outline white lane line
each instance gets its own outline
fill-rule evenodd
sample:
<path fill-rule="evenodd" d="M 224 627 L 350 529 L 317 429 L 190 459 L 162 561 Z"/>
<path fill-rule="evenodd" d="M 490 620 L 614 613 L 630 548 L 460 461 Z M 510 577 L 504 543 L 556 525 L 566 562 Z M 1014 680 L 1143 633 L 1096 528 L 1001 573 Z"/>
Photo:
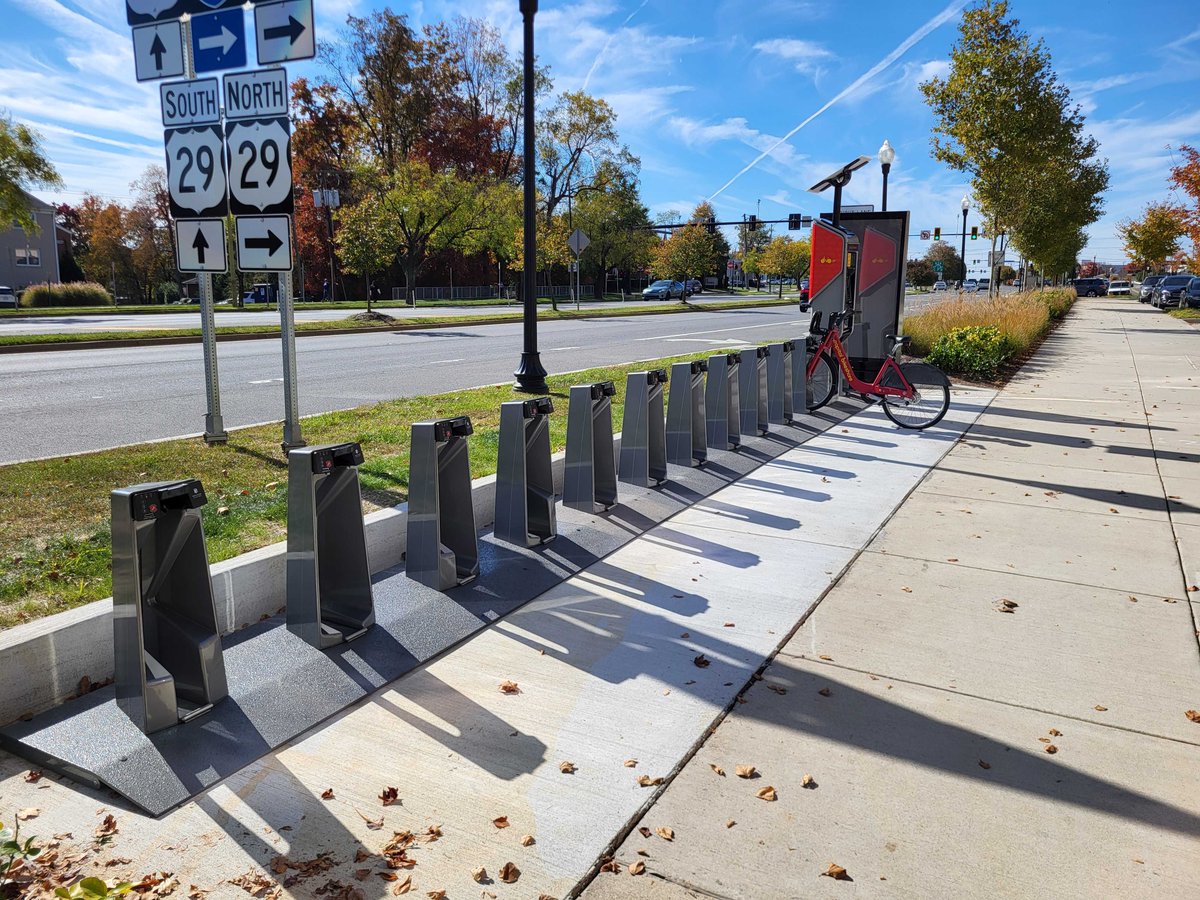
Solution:
<path fill-rule="evenodd" d="M 466 358 L 454 358 L 456 359 L 439 360 L 431 361 L 425 364 L 428 365 L 447 364 L 465 361 Z"/>
<path fill-rule="evenodd" d="M 247 382 L 252 385 L 260 385 L 278 383 L 283 383 L 283 378 L 271 378 L 273 379 L 254 380 Z"/>
<path fill-rule="evenodd" d="M 672 338 L 680 338 L 700 335 L 722 333 L 737 330 L 744 330 L 769 327 L 780 328 L 782 323 L 776 322 L 771 323 L 729 327 L 696 332 L 674 334 L 637 339 L 637 341 L 659 341 Z"/>
<path fill-rule="evenodd" d="M 736 345 L 753 346 L 753 344 L 744 340 L 738 338 L 722 339 L 700 338 L 666 338 L 663 342 L 680 343 L 701 343 L 715 345 Z"/>
<path fill-rule="evenodd" d="M 547 353 L 552 352 L 563 352 L 567 351 L 578 350 L 582 347 L 574 346 L 570 347 L 552 348 L 542 351 Z"/>

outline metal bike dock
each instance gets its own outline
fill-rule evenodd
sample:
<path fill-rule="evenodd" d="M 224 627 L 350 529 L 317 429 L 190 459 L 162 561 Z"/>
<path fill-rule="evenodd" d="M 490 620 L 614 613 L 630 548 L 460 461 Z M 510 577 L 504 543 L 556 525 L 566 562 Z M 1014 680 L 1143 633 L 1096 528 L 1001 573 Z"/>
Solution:
<path fill-rule="evenodd" d="M 669 463 L 684 466 L 702 465 L 707 459 L 705 415 L 705 376 L 709 366 L 703 359 L 690 362 L 679 362 L 672 365 L 670 375 L 673 386 L 668 397 L 666 432 L 666 456 Z"/>
<path fill-rule="evenodd" d="M 796 365 L 794 358 L 795 342 L 788 341 L 768 345 L 769 353 L 767 360 L 767 393 L 768 423 L 777 425 L 792 424 L 796 414 L 793 370 Z M 802 412 L 806 407 L 806 400 L 801 395 L 799 408 Z"/>
<path fill-rule="evenodd" d="M 474 432 L 469 416 L 412 424 L 407 530 L 406 571 L 408 577 L 437 590 L 444 591 L 472 580 L 479 574 L 479 557 L 472 496 L 467 437 Z"/>
<path fill-rule="evenodd" d="M 552 540 L 556 535 L 555 497 L 552 470 L 548 415 L 554 411 L 550 396 L 533 399 L 501 403 L 496 491 L 494 535 L 499 539 L 521 546 L 535 546 Z"/>
<path fill-rule="evenodd" d="M 705 405 L 707 446 L 714 449 L 725 450 L 740 447 L 741 433 L 739 407 L 739 381 L 738 374 L 742 354 L 735 352 L 709 357 L 705 397 Z"/>
<path fill-rule="evenodd" d="M 766 434 L 768 430 L 767 387 L 766 366 L 769 350 L 764 346 L 760 346 L 751 351 L 742 351 L 742 360 L 739 370 L 739 394 L 740 429 L 742 434 L 752 435 L 757 433 Z"/>
<path fill-rule="evenodd" d="M 200 509 L 207 501 L 199 479 L 140 484 L 111 492 L 114 664 L 117 705 L 140 730 L 148 734 L 179 724 L 205 712 L 228 694 L 221 639 L 217 622 Z"/>
<path fill-rule="evenodd" d="M 367 555 L 358 470 L 364 459 L 359 443 L 345 443 L 290 450 L 289 455 L 287 555 L 286 562 L 286 627 L 307 643 L 321 649 L 362 636 L 375 621 L 372 586 Z"/>
<path fill-rule="evenodd" d="M 666 440 L 663 387 L 669 381 L 666 369 L 649 370 L 627 374 L 618 475 L 620 481 L 648 488 L 652 482 L 660 485 L 667 477 Z"/>
<path fill-rule="evenodd" d="M 616 392 L 612 381 L 572 386 L 569 397 L 563 501 L 565 506 L 591 513 L 608 510 L 617 503 L 617 484 L 613 445 L 611 398 Z"/>

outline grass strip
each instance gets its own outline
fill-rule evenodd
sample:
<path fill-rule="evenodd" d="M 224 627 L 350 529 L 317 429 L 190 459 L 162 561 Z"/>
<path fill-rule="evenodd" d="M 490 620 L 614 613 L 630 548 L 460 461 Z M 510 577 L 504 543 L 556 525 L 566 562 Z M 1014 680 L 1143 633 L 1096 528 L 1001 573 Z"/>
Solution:
<path fill-rule="evenodd" d="M 1168 311 L 1168 315 L 1178 319 L 1187 320 L 1200 320 L 1200 309 L 1192 308 L 1176 308 Z"/>
<path fill-rule="evenodd" d="M 680 303 L 587 309 L 539 310 L 538 321 L 602 318 L 639 315 L 717 311 L 764 306 L 790 305 L 795 301 L 770 299 L 752 301 L 736 300 L 693 305 Z M 521 311 L 507 313 L 468 314 L 459 316 L 405 317 L 372 324 L 347 318 L 316 322 L 297 322 L 294 327 L 297 333 L 337 330 L 385 330 L 409 327 L 428 327 L 502 323 L 522 320 Z M 147 340 L 160 340 L 166 338 L 198 338 L 201 334 L 201 328 L 181 328 L 94 332 L 17 335 L 0 336 L 0 347 L 13 346 Z M 280 327 L 273 325 L 218 326 L 216 335 L 258 335 L 269 337 L 279 335 Z"/>
<path fill-rule="evenodd" d="M 233 430 L 226 445 L 207 446 L 200 438 L 170 440 L 66 457 L 0 466 L 0 629 L 111 596 L 111 544 L 108 496 L 113 489 L 137 483 L 195 477 L 203 481 L 209 500 L 202 516 L 210 561 L 217 562 L 286 538 L 287 463 L 279 448 L 279 424 Z M 472 478 L 496 472 L 500 403 L 520 398 L 508 384 L 402 399 L 304 418 L 304 436 L 310 445 L 354 440 L 362 444 L 366 461 L 360 470 L 365 512 L 395 505 L 408 497 L 410 427 L 413 422 L 462 415 L 471 416 L 475 431 L 470 440 Z M 547 379 L 557 407 L 549 422 L 553 451 L 564 449 L 569 386 L 612 379 L 618 388 L 613 401 L 614 426 L 620 430 L 626 373 L 704 357 L 720 351 L 714 349 L 694 354 L 585 370 Z"/>

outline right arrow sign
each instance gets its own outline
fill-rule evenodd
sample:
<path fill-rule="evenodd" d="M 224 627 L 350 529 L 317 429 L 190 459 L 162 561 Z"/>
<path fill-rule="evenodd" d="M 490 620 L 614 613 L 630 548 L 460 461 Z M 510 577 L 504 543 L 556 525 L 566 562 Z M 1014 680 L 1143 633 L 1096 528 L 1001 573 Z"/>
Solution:
<path fill-rule="evenodd" d="M 290 216 L 236 217 L 238 269 L 242 271 L 289 271 L 292 267 Z"/>
<path fill-rule="evenodd" d="M 283 0 L 283 2 L 267 2 L 256 5 L 254 9 L 257 52 L 259 65 L 266 65 L 293 60 L 307 59 L 315 57 L 315 40 L 313 24 L 313 0 Z"/>

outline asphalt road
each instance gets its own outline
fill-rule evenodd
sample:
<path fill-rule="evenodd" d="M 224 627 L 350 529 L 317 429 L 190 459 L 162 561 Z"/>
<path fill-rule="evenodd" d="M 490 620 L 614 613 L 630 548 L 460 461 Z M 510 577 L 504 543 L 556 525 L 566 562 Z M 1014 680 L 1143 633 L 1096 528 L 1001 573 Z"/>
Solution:
<path fill-rule="evenodd" d="M 202 432 L 206 406 L 201 346 L 196 344 L 0 355 L 0 463 L 75 453 Z M 305 337 L 297 340 L 300 409 L 303 416 L 403 396 L 415 396 L 511 380 L 522 345 L 520 323 L 415 331 Z M 550 373 L 803 336 L 810 318 L 793 305 L 696 314 L 608 318 L 540 323 L 539 344 L 544 364 Z M 281 353 L 278 338 L 217 344 L 225 428 L 281 420 L 283 406 Z"/>

